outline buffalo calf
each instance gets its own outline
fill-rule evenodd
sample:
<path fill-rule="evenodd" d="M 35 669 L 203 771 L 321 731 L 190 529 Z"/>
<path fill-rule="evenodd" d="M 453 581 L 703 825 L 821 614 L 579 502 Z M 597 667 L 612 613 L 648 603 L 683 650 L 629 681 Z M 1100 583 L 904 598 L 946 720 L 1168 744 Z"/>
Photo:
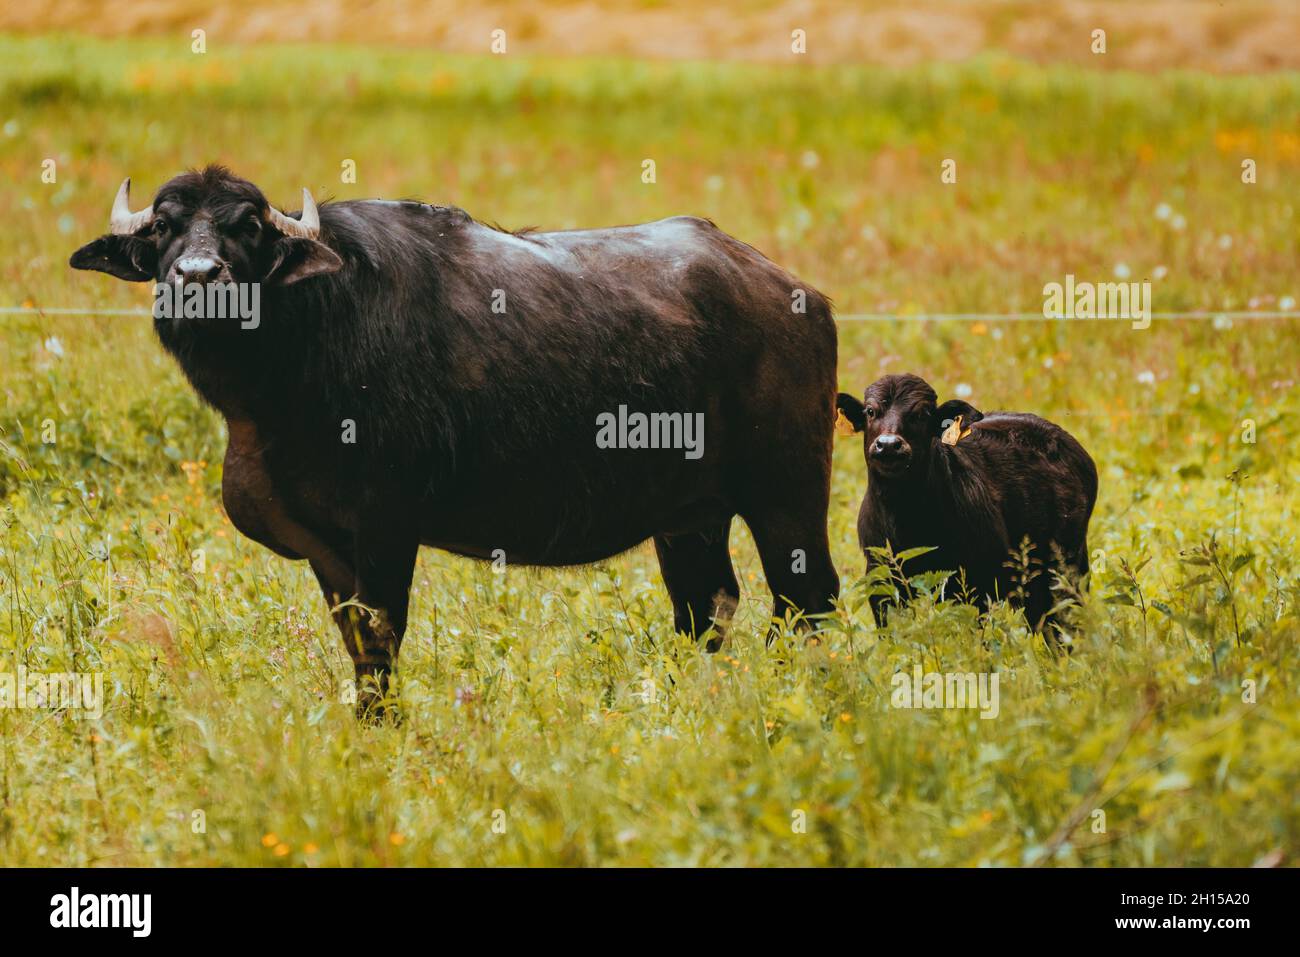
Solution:
<path fill-rule="evenodd" d="M 1088 570 L 1087 529 L 1096 498 L 1098 479 L 1094 462 L 1078 441 L 1057 425 L 1031 414 L 1006 412 L 983 413 L 959 399 L 936 405 L 936 392 L 918 375 L 889 375 L 869 386 L 862 401 L 841 392 L 836 404 L 857 432 L 862 432 L 869 480 L 858 518 L 859 543 L 863 550 L 890 545 L 896 552 L 926 545 L 935 549 L 908 563 L 908 572 L 955 571 L 964 576 L 967 592 L 985 604 L 996 598 L 1021 599 L 1028 621 L 1036 629 L 1052 624 L 1051 570 L 1080 579 Z M 1013 557 L 1027 541 L 1030 574 L 1027 582 Z M 882 623 L 884 599 L 872 599 L 872 609 L 878 623 Z"/>

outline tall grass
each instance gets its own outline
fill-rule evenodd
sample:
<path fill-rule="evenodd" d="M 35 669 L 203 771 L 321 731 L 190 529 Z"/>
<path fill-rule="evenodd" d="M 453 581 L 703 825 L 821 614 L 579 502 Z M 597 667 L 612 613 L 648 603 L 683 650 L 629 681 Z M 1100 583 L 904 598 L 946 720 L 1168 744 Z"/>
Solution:
<path fill-rule="evenodd" d="M 1053 656 L 1006 607 L 981 620 L 969 607 L 924 594 L 884 632 L 871 626 L 852 524 L 865 479 L 859 446 L 837 448 L 830 525 L 845 601 L 818 644 L 762 642 L 770 602 L 748 532 L 738 526 L 732 542 L 744 594 L 730 645 L 713 657 L 671 633 L 669 606 L 649 548 L 583 570 L 507 572 L 428 550 L 421 556 L 400 679 L 406 721 L 398 728 L 357 727 L 338 690 L 351 669 L 308 572 L 237 536 L 218 504 L 223 431 L 153 340 L 146 318 L 0 315 L 0 670 L 103 672 L 109 701 L 99 721 L 55 711 L 0 709 L 0 861 L 10 864 L 1244 864 L 1300 845 L 1297 673 L 1296 321 L 1169 319 L 1140 332 L 1116 323 L 845 321 L 841 327 L 841 384 L 856 392 L 884 371 L 918 371 L 947 396 L 967 384 L 977 405 L 1036 411 L 1068 427 L 1091 449 L 1101 472 L 1092 591 L 1075 599 L 1072 655 Z M 1157 311 L 1279 309 L 1299 293 L 1293 181 L 1300 166 L 1300 82 L 1293 76 L 1224 80 L 1179 73 L 1144 77 L 1034 68 L 1006 60 L 900 71 L 449 58 L 351 48 L 282 47 L 193 54 L 162 43 L 0 39 L 0 306 L 145 308 L 144 290 L 65 268 L 71 249 L 103 231 L 115 186 L 129 173 L 141 198 L 179 168 L 222 159 L 286 205 L 304 183 L 321 196 L 420 196 L 513 226 L 601 225 L 685 212 L 707 215 L 832 295 L 841 312 L 1038 311 L 1043 283 L 1063 278 L 1153 277 Z M 1000 714 L 891 708 L 891 676 L 919 664 L 930 671 L 999 672 Z M 942 159 L 958 159 L 958 184 L 940 183 Z M 1244 156 L 1258 161 L 1259 183 L 1240 183 Z M 656 159 L 657 183 L 641 183 L 642 159 Z M 344 159 L 357 162 L 358 183 L 339 182 Z M 40 181 L 45 158 L 57 161 L 57 183 Z"/>

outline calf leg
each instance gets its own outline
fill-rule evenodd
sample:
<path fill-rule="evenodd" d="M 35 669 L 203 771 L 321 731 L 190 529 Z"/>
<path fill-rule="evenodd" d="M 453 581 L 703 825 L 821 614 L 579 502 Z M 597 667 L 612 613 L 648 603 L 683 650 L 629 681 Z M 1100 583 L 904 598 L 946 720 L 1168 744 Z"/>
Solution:
<path fill-rule="evenodd" d="M 724 524 L 704 532 L 654 536 L 654 541 L 662 575 L 673 605 L 675 628 L 680 632 L 697 637 L 708 636 L 705 649 L 715 653 L 722 644 L 725 625 L 734 612 L 739 598 L 739 590 L 729 552 L 730 518 Z"/>
<path fill-rule="evenodd" d="M 1044 631 L 1045 635 L 1049 624 L 1048 613 L 1054 603 L 1050 582 L 1050 571 L 1042 568 L 1025 588 L 1024 611 L 1026 619 L 1032 632 Z"/>
<path fill-rule="evenodd" d="M 1072 586 L 1082 592 L 1088 588 L 1088 577 L 1090 570 L 1086 537 L 1078 547 L 1061 557 L 1055 571 Z M 1047 611 L 1056 604 L 1056 590 L 1049 587 L 1048 604 L 1041 625 L 1045 639 L 1053 650 L 1059 650 L 1066 645 L 1061 638 L 1065 633 L 1060 614 Z M 1051 580 L 1055 583 L 1056 573 L 1052 573 Z"/>
<path fill-rule="evenodd" d="M 895 606 L 894 600 L 891 596 L 873 595 L 868 600 L 871 613 L 877 628 L 883 628 L 887 621 L 889 613 Z"/>

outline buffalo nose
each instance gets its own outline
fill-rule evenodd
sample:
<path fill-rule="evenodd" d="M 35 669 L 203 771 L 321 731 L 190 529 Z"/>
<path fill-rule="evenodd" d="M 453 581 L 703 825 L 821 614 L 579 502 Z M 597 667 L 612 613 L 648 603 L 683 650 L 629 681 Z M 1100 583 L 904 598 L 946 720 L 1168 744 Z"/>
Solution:
<path fill-rule="evenodd" d="M 878 453 L 890 454 L 900 452 L 903 446 L 902 438 L 896 434 L 882 434 L 875 439 L 874 446 L 874 451 Z"/>
<path fill-rule="evenodd" d="M 215 279 L 221 269 L 221 265 L 216 259 L 206 256 L 187 256 L 178 260 L 175 266 L 176 275 L 185 283 L 192 283 L 205 284 Z"/>

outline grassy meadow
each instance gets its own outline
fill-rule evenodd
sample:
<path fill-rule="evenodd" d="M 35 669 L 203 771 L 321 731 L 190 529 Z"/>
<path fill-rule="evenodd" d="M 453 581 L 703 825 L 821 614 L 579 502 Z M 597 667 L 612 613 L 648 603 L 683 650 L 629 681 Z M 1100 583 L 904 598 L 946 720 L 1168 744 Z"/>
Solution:
<path fill-rule="evenodd" d="M 1299 514 L 1300 318 L 1215 318 L 1216 312 L 1293 312 L 1300 293 L 1300 76 L 1144 75 L 1030 65 L 997 57 L 899 69 L 472 57 L 348 47 L 264 46 L 191 54 L 188 36 L 144 41 L 0 38 L 0 308 L 0 344 L 0 670 L 102 672 L 108 701 L 99 720 L 48 710 L 0 709 L 0 863 L 11 865 L 1239 865 L 1294 862 L 1300 850 Z M 737 522 L 731 541 L 744 594 L 728 645 L 715 657 L 676 635 L 650 545 L 586 569 L 507 571 L 425 549 L 418 566 L 400 676 L 404 724 L 361 727 L 339 691 L 352 669 L 310 572 L 238 536 L 220 509 L 223 424 L 191 391 L 141 315 L 65 315 L 40 309 L 148 310 L 148 289 L 67 268 L 69 253 L 104 230 L 116 185 L 130 174 L 137 208 L 175 171 L 222 160 L 289 208 L 304 184 L 318 197 L 421 197 L 512 228 L 613 225 L 680 213 L 706 215 L 833 297 L 841 314 L 840 385 L 856 393 L 884 372 L 913 371 L 983 407 L 1035 411 L 1071 429 L 1094 455 L 1101 475 L 1091 592 L 1073 597 L 1071 655 L 1053 655 L 1006 606 L 985 618 L 928 590 L 883 632 L 872 626 L 853 525 L 866 478 L 858 442 L 837 444 L 830 526 L 843 606 L 813 645 L 793 635 L 764 648 L 770 600 L 748 532 Z M 1158 319 L 1145 331 L 1121 323 L 925 319 L 926 314 L 1040 312 L 1044 282 L 1150 278 Z M 891 708 L 891 675 L 915 667 L 1001 675 L 1000 714 Z M 1242 158 L 1257 161 L 1257 183 L 1241 183 Z M 957 183 L 940 182 L 943 160 L 957 160 Z M 642 160 L 655 160 L 656 183 L 642 183 Z"/>

